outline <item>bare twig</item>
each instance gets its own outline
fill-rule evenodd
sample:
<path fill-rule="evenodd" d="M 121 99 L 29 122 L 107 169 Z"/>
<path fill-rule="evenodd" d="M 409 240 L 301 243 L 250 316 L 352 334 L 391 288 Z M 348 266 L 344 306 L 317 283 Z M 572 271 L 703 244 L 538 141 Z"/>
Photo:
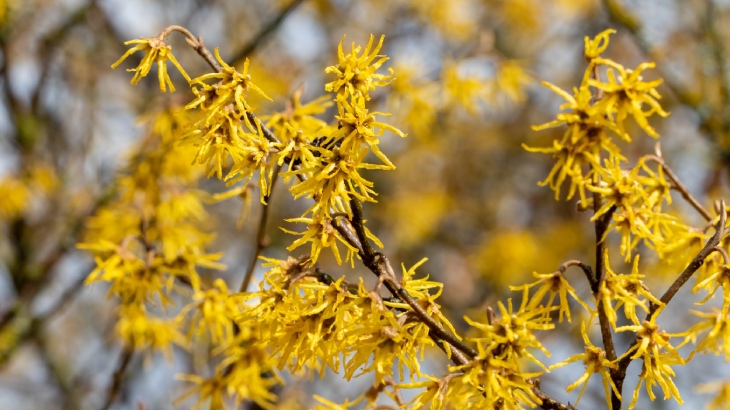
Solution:
<path fill-rule="evenodd" d="M 590 266 L 578 260 L 569 260 L 560 265 L 557 272 L 564 274 L 569 267 L 577 266 L 581 268 L 589 282 L 591 289 L 597 288 L 596 282 L 596 278 Z"/>
<path fill-rule="evenodd" d="M 268 246 L 268 242 L 266 239 L 266 228 L 268 217 L 271 196 L 274 192 L 275 184 L 278 179 L 278 173 L 280 166 L 276 165 L 273 175 L 274 176 L 271 182 L 270 193 L 264 197 L 264 202 L 262 205 L 262 212 L 257 230 L 256 245 L 255 251 L 250 262 L 246 272 L 241 286 L 238 292 L 246 292 L 250 283 L 258 261 L 258 258 L 262 251 Z"/>
<path fill-rule="evenodd" d="M 118 366 L 113 375 L 113 379 L 107 394 L 106 400 L 102 410 L 106 410 L 110 408 L 113 403 L 117 400 L 122 388 L 124 375 L 133 355 L 133 348 L 125 347 L 121 354 Z"/>
<path fill-rule="evenodd" d="M 267 23 L 248 44 L 232 57 L 232 61 L 239 61 L 251 55 L 263 42 L 269 36 L 281 25 L 288 15 L 296 9 L 305 0 L 293 0 L 290 4 L 285 7 L 278 13 L 276 17 Z"/>
<path fill-rule="evenodd" d="M 600 286 L 605 277 L 605 273 L 606 269 L 605 264 L 607 250 L 605 246 L 605 235 L 609 226 L 612 217 L 617 208 L 614 204 L 607 212 L 599 217 L 594 223 L 596 239 L 595 266 L 595 280 L 592 285 L 592 290 L 593 294 L 596 298 L 596 308 L 598 315 L 600 328 L 604 350 L 609 361 L 613 361 L 617 359 L 612 333 L 611 327 L 602 298 L 598 297 Z M 594 212 L 597 213 L 601 206 L 602 196 L 598 193 L 594 191 L 593 198 Z M 621 404 L 619 397 L 617 402 L 612 401 L 613 408 L 620 408 Z"/>
<path fill-rule="evenodd" d="M 544 410 L 576 410 L 576 408 L 569 403 L 568 404 L 564 404 L 550 396 L 540 389 L 539 385 L 539 381 L 534 381 L 535 386 L 532 390 L 535 395 L 542 400 L 541 408 Z"/>
<path fill-rule="evenodd" d="M 672 188 L 678 191 L 685 200 L 702 215 L 705 220 L 709 222 L 713 219 L 710 214 L 689 191 L 685 185 L 681 183 L 679 179 L 669 166 L 665 162 L 661 157 L 654 155 L 648 155 L 644 157 L 648 160 L 652 160 L 662 167 L 664 174 L 668 177 L 672 184 Z"/>
<path fill-rule="evenodd" d="M 713 251 L 720 253 L 723 259 L 723 263 L 726 265 L 730 264 L 730 257 L 725 249 L 720 246 L 714 246 Z"/>

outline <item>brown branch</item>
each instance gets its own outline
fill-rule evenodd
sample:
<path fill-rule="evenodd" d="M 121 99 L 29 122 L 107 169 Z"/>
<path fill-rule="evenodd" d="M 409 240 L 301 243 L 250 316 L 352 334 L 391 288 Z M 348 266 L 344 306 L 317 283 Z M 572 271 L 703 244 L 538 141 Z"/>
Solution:
<path fill-rule="evenodd" d="M 268 246 L 268 242 L 266 239 L 266 228 L 270 205 L 270 200 L 274 190 L 276 181 L 278 180 L 278 172 L 280 167 L 276 164 L 274 172 L 274 177 L 271 182 L 270 193 L 264 197 L 264 202 L 262 205 L 262 212 L 257 230 L 256 245 L 255 251 L 250 262 L 241 285 L 239 292 L 246 292 L 254 273 L 260 253 Z"/>
<path fill-rule="evenodd" d="M 685 185 L 681 183 L 681 182 L 677 176 L 661 157 L 654 155 L 648 155 L 644 157 L 648 160 L 651 160 L 657 163 L 672 183 L 672 188 L 678 191 L 685 200 L 702 215 L 705 220 L 709 222 L 713 219 L 710 214 L 689 191 Z"/>
<path fill-rule="evenodd" d="M 612 217 L 617 208 L 615 204 L 604 214 L 595 221 L 596 248 L 595 255 L 595 274 L 592 289 L 593 294 L 597 299 L 596 307 L 599 315 L 599 320 L 604 347 L 608 360 L 616 360 L 616 355 L 610 327 L 603 304 L 598 296 L 601 282 L 604 280 L 606 268 L 605 266 L 606 250 L 604 239 Z M 601 195 L 594 192 L 594 210 L 596 213 L 601 206 Z"/>
<path fill-rule="evenodd" d="M 726 265 L 730 264 L 730 257 L 727 252 L 723 247 L 719 246 L 714 246 L 713 251 L 720 253 L 723 259 L 723 264 Z"/>
<path fill-rule="evenodd" d="M 182 34 L 185 36 L 187 44 L 194 48 L 199 55 L 209 64 L 212 69 L 218 73 L 222 71 L 222 67 L 221 66 L 210 52 L 205 46 L 201 37 L 195 37 L 187 28 L 177 25 L 169 26 L 159 34 L 157 38 L 164 42 L 168 35 L 175 31 Z"/>
<path fill-rule="evenodd" d="M 125 347 L 122 351 L 118 367 L 114 373 L 112 383 L 108 391 L 106 401 L 101 410 L 108 410 L 117 399 L 121 391 L 124 375 L 133 355 L 133 348 Z"/>
<path fill-rule="evenodd" d="M 458 349 L 468 357 L 458 354 L 451 358 L 457 364 L 462 365 L 478 355 L 477 351 L 467 345 L 461 340 L 442 327 L 439 323 L 435 321 L 401 285 L 397 280 L 387 257 L 381 253 L 374 251 L 365 231 L 362 203 L 358 200 L 353 198 L 350 202 L 353 213 L 351 224 L 357 234 L 356 239 L 345 225 L 337 224 L 337 229 L 350 245 L 358 249 L 358 253 L 365 266 L 381 279 L 383 283 L 393 296 L 398 298 L 410 306 L 419 319 L 428 326 L 431 334 L 444 343 L 448 343 L 453 347 L 452 352 Z M 437 345 L 443 349 L 442 345 L 437 341 Z"/>
<path fill-rule="evenodd" d="M 542 410 L 577 410 L 574 406 L 569 403 L 568 404 L 564 404 L 550 396 L 540 389 L 539 380 L 534 381 L 535 386 L 532 390 L 535 395 L 542 401 L 541 406 Z"/>
<path fill-rule="evenodd" d="M 293 0 L 290 4 L 285 7 L 278 13 L 276 17 L 267 23 L 248 44 L 232 57 L 232 61 L 239 61 L 251 55 L 263 42 L 269 36 L 281 25 L 288 15 L 296 9 L 305 0 Z"/>
<path fill-rule="evenodd" d="M 721 99 L 719 103 L 719 107 L 726 107 L 730 99 L 730 90 L 728 86 L 727 67 L 727 55 L 724 45 L 727 43 L 721 34 L 721 27 L 718 26 L 717 21 L 722 12 L 717 8 L 712 0 L 707 0 L 704 2 L 706 7 L 705 14 L 705 25 L 709 44 L 710 43 L 715 66 L 716 74 L 719 78 L 719 92 Z"/>
<path fill-rule="evenodd" d="M 562 274 L 566 272 L 568 268 L 575 266 L 580 267 L 584 273 L 587 279 L 592 290 L 597 287 L 596 283 L 596 278 L 590 266 L 578 260 L 569 260 L 560 265 L 558 272 Z"/>
<path fill-rule="evenodd" d="M 605 261 L 607 251 L 605 245 L 605 237 L 612 217 L 617 208 L 614 204 L 607 212 L 599 217 L 594 223 L 596 239 L 595 264 L 595 281 L 593 282 L 592 291 L 596 299 L 596 309 L 598 313 L 599 322 L 603 346 L 606 353 L 606 358 L 610 361 L 614 361 L 617 357 L 610 324 L 602 298 L 598 297 L 601 284 L 605 277 Z M 594 213 L 597 213 L 601 206 L 602 197 L 599 193 L 594 192 L 593 197 Z M 612 406 L 617 409 L 621 409 L 621 399 L 616 396 L 617 401 L 612 398 Z"/>
<path fill-rule="evenodd" d="M 661 305 L 651 303 L 649 311 L 643 321 L 649 321 L 660 313 L 660 308 L 667 305 L 681 288 L 704 263 L 704 260 L 713 252 L 717 251 L 717 246 L 720 241 L 729 231 L 725 228 L 727 215 L 724 201 L 720 201 L 719 223 L 717 224 L 715 233 L 665 292 L 660 299 Z M 632 355 L 625 355 L 618 363 L 617 369 L 612 372 L 612 378 L 619 392 L 621 392 L 627 369 L 632 360 Z M 632 350 L 642 341 L 638 334 L 627 350 L 627 352 Z M 614 408 L 621 408 L 615 406 L 615 403 L 621 404 L 621 400 L 612 392 L 612 401 L 614 404 Z"/>

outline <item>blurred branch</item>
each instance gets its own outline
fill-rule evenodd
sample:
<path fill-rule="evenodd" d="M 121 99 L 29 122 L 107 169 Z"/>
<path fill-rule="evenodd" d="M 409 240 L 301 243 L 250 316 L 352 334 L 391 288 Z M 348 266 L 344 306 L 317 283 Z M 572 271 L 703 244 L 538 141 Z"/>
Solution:
<path fill-rule="evenodd" d="M 62 408 L 76 408 L 71 403 L 74 399 L 70 386 L 64 379 L 64 369 L 55 362 L 49 351 L 48 339 L 39 331 L 33 332 L 33 338 L 40 356 L 50 373 L 62 395 Z"/>
<path fill-rule="evenodd" d="M 28 324 L 22 325 L 23 321 L 29 320 L 27 314 L 23 314 L 25 304 L 21 301 L 17 301 L 10 314 L 6 315 L 0 328 L 0 334 L 13 330 L 7 328 L 19 324 L 22 328 L 19 332 L 13 339 L 13 344 L 9 346 L 4 346 L 5 351 L 0 352 L 0 367 L 5 364 L 15 350 L 24 342 L 29 338 L 33 338 L 36 333 L 43 325 L 48 320 L 57 314 L 63 312 L 65 307 L 78 295 L 80 289 L 83 285 L 86 277 L 82 275 L 57 299 L 55 303 L 44 312 L 30 319 Z"/>
<path fill-rule="evenodd" d="M 273 174 L 274 176 L 271 182 L 270 191 L 269 195 L 264 197 L 264 202 L 262 205 L 262 213 L 259 219 L 259 223 L 257 231 L 256 242 L 256 247 L 253 255 L 246 272 L 241 286 L 238 292 L 246 292 L 248 288 L 254 272 L 257 265 L 259 256 L 264 249 L 268 246 L 268 241 L 266 238 L 266 228 L 270 206 L 270 200 L 274 190 L 276 181 L 279 179 L 278 177 L 280 166 L 276 165 Z"/>
<path fill-rule="evenodd" d="M 117 400 L 122 388 L 124 379 L 124 375 L 133 355 L 133 348 L 125 347 L 121 353 L 118 366 L 113 375 L 113 379 L 108 391 L 105 403 L 101 409 L 104 410 L 108 410 L 115 401 Z"/>
<path fill-rule="evenodd" d="M 288 15 L 298 7 L 305 0 L 293 0 L 289 5 L 285 7 L 278 13 L 276 17 L 268 22 L 247 45 L 242 48 L 239 52 L 235 53 L 231 59 L 231 61 L 236 62 L 241 60 L 253 54 L 260 45 L 281 25 Z"/>

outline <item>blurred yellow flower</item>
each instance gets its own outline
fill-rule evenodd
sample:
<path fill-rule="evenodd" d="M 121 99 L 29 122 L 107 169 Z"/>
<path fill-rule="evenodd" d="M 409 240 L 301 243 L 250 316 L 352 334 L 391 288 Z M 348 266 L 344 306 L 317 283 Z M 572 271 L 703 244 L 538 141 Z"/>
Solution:
<path fill-rule="evenodd" d="M 124 45 L 135 44 L 135 46 L 130 49 L 118 60 L 110 67 L 115 68 L 123 62 L 128 57 L 137 51 L 143 51 L 146 53 L 137 68 L 126 70 L 135 73 L 131 81 L 132 84 L 136 84 L 149 73 L 154 62 L 158 63 L 158 78 L 160 86 L 160 90 L 164 92 L 169 85 L 170 91 L 176 91 L 167 71 L 166 61 L 171 61 L 189 83 L 190 78 L 175 58 L 171 50 L 171 46 L 166 45 L 162 38 L 143 38 L 125 42 Z"/>

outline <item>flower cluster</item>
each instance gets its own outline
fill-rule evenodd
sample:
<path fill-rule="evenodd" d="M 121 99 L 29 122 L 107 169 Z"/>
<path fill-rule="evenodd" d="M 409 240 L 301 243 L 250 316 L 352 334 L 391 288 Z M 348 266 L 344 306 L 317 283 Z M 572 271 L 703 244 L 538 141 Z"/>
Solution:
<path fill-rule="evenodd" d="M 613 140 L 612 135 L 631 142 L 624 124 L 629 114 L 647 134 L 655 138 L 660 137 L 647 121 L 654 114 L 665 117 L 670 115 L 663 110 L 657 100 L 661 97 L 655 89 L 663 80 L 645 82 L 641 76 L 642 71 L 654 67 L 654 63 L 644 63 L 632 71 L 611 60 L 601 58 L 599 54 L 605 50 L 609 42 L 608 36 L 614 30 L 606 30 L 593 40 L 586 38 L 585 56 L 589 63 L 580 86 L 573 89 L 573 95 L 547 82 L 542 83 L 567 101 L 560 108 L 568 111 L 557 114 L 557 119 L 542 125 L 533 127 L 534 131 L 565 125 L 569 127 L 561 139 L 553 141 L 552 147 L 540 148 L 524 147 L 529 151 L 550 154 L 556 161 L 549 175 L 541 184 L 551 186 L 558 199 L 562 185 L 566 180 L 571 182 L 567 199 L 571 199 L 576 192 L 580 192 L 582 203 L 586 207 L 585 186 L 597 178 L 597 169 L 601 168 L 601 155 L 607 152 L 611 161 L 618 163 L 625 160 Z M 606 68 L 608 82 L 601 81 L 596 74 L 602 68 Z"/>
<path fill-rule="evenodd" d="M 500 301 L 499 306 L 500 317 L 491 314 L 487 323 L 474 322 L 466 316 L 465 320 L 472 326 L 481 331 L 479 337 L 469 338 L 477 344 L 479 354 L 473 361 L 465 365 L 453 367 L 449 370 L 463 372 L 462 383 L 472 386 L 471 401 L 476 400 L 479 404 L 478 408 L 488 408 L 504 406 L 504 408 L 521 408 L 520 402 L 533 406 L 541 402 L 533 392 L 531 379 L 542 373 L 527 373 L 522 370 L 524 359 L 547 372 L 547 367 L 531 352 L 535 350 L 540 351 L 546 355 L 551 356 L 534 333 L 555 328 L 546 312 L 552 309 L 544 307 L 528 307 L 527 299 L 524 299 L 518 310 L 514 311 L 511 299 L 506 307 Z"/>
<path fill-rule="evenodd" d="M 372 110 L 371 92 L 394 81 L 393 71 L 378 73 L 389 57 L 379 54 L 385 38 L 343 51 L 344 36 L 338 47 L 338 63 L 324 70 L 335 77 L 324 89 L 334 95 L 302 103 L 303 87 L 295 90 L 283 111 L 258 118 L 250 101 L 251 93 L 270 99 L 251 79 L 248 59 L 240 71 L 224 62 L 216 48 L 214 58 L 197 39 L 187 39 L 216 71 L 190 80 L 164 44 L 166 31 L 155 39 L 139 40 L 114 66 L 136 51 L 147 51 L 131 82 L 137 83 L 157 61 L 161 90 L 173 89 L 164 64 L 170 59 L 186 77 L 195 97 L 178 115 L 160 114 L 142 145 L 130 173 L 120 176 L 116 201 L 102 208 L 90 221 L 84 248 L 96 254 L 96 267 L 86 282 L 110 281 L 110 292 L 121 300 L 117 332 L 130 350 L 171 350 L 173 345 L 185 346 L 195 338 L 210 342 L 212 376 L 188 375 L 182 377 L 195 385 L 179 401 L 197 394 L 196 407 L 222 408 L 229 401 L 252 401 L 262 408 L 272 408 L 277 398 L 273 387 L 284 383 L 281 372 L 322 376 L 328 369 L 349 379 L 365 374 L 374 375 L 374 386 L 359 398 L 340 405 L 317 398 L 328 409 L 345 409 L 364 401 L 372 408 L 380 392 L 390 395 L 400 407 L 443 409 L 562 407 L 540 390 L 538 376 L 578 361 L 586 365 L 583 374 L 566 388 L 569 393 L 580 386 L 579 401 L 593 375 L 600 374 L 608 407 L 622 402 L 626 366 L 633 360 L 642 360 L 642 369 L 629 408 L 635 407 L 643 383 L 651 400 L 658 385 L 666 397 L 683 402 L 674 381 L 674 367 L 688 362 L 677 350 L 691 341 L 698 351 L 730 356 L 730 273 L 723 213 L 715 236 L 693 230 L 662 210 L 671 200 L 670 189 L 683 189 L 659 153 L 643 157 L 629 170 L 615 139 L 632 142 L 625 123 L 629 116 L 651 138 L 659 136 L 648 120 L 653 115 L 665 116 L 657 89 L 662 80 L 644 81 L 642 73 L 655 65 L 647 62 L 632 70 L 603 57 L 612 29 L 585 40 L 586 69 L 581 85 L 570 93 L 544 83 L 567 101 L 556 119 L 534 129 L 568 126 L 566 132 L 549 147 L 526 149 L 551 154 L 556 162 L 542 185 L 550 185 L 558 199 L 564 182 L 569 181 L 568 199 L 578 194 L 581 210 L 593 209 L 592 221 L 596 227 L 596 271 L 578 261 L 565 262 L 555 273 L 534 275 L 538 281 L 511 288 L 521 293 L 519 307 L 499 302 L 497 314 L 488 308 L 486 323 L 464 318 L 473 333 L 462 340 L 437 304 L 444 285 L 415 275 L 425 259 L 403 272 L 399 282 L 385 256 L 373 251 L 369 242 L 380 243 L 364 224 L 360 202 L 375 202 L 377 193 L 365 170 L 391 170 L 396 168 L 379 146 L 386 131 L 405 138 L 405 134 L 379 118 L 389 114 Z M 261 257 L 267 270 L 256 291 L 247 292 L 248 273 L 240 293 L 233 293 L 221 277 L 208 281 L 197 272 L 201 269 L 223 269 L 218 254 L 206 252 L 213 236 L 202 229 L 209 223 L 202 202 L 249 194 L 249 182 L 257 177 L 261 201 L 266 207 L 273 183 L 281 175 L 294 197 L 314 200 L 303 215 L 286 221 L 307 224 L 303 232 L 283 230 L 299 236 L 287 250 L 310 244 L 309 254 L 284 260 Z M 700 321 L 682 334 L 668 334 L 655 321 L 678 288 L 659 298 L 644 284 L 636 248 L 641 242 L 663 259 L 675 258 L 699 272 L 694 290 L 708 291 L 707 302 L 722 287 L 723 308 L 710 313 L 695 312 Z M 580 316 L 583 351 L 549 367 L 540 356 L 551 357 L 537 333 L 554 329 L 565 318 L 570 324 L 576 315 L 570 304 L 582 306 L 587 313 Z M 359 258 L 380 278 L 374 288 L 331 277 L 315 264 L 326 247 L 332 250 L 338 263 Z M 445 65 L 443 76 L 451 97 L 473 111 L 474 96 L 488 88 L 473 79 L 463 80 L 455 65 Z M 500 68 L 501 89 L 517 101 L 528 77 L 517 64 L 505 61 Z M 420 369 L 427 348 L 438 347 L 455 363 L 440 379 Z M 207 173 L 238 187 L 211 197 L 195 188 L 201 174 L 187 163 L 205 164 Z M 616 274 L 609 264 L 608 235 L 613 231 L 621 236 L 619 251 L 633 265 L 630 274 Z M 580 267 L 588 278 L 593 300 L 582 298 L 565 276 L 567 267 Z M 624 354 L 617 354 L 611 338 L 619 332 L 635 337 Z M 174 305 L 174 294 L 189 296 L 189 302 L 172 314 L 158 314 L 156 308 Z M 604 346 L 594 345 L 588 331 L 598 318 Z M 408 404 L 399 396 L 398 389 L 422 389 Z M 335 125 L 316 117 L 335 105 Z M 0 217 L 19 213 L 22 203 L 0 208 Z M 697 205 L 707 222 L 716 222 Z M 382 296 L 386 287 L 392 296 Z"/>
<path fill-rule="evenodd" d="M 584 55 L 588 63 L 581 85 L 570 94 L 549 83 L 544 84 L 567 101 L 555 120 L 533 128 L 537 130 L 566 125 L 567 131 L 548 148 L 525 148 L 529 151 L 552 154 L 555 163 L 547 178 L 541 184 L 550 186 L 558 200 L 563 183 L 569 180 L 568 200 L 578 193 L 580 210 L 594 209 L 591 220 L 596 226 L 597 273 L 582 265 L 591 286 L 595 302 L 591 308 L 576 296 L 575 290 L 564 281 L 564 269 L 550 275 L 540 275 L 541 281 L 513 289 L 537 288 L 528 305 L 532 307 L 552 306 L 556 295 L 560 296 L 560 313 L 568 312 L 567 295 L 571 296 L 589 311 L 590 315 L 581 325 L 585 351 L 552 366 L 556 369 L 581 360 L 586 367 L 582 376 L 567 388 L 569 392 L 581 385 L 580 398 L 591 376 L 600 373 L 609 408 L 622 402 L 622 388 L 627 366 L 633 360 L 642 360 L 642 369 L 628 408 L 636 407 L 642 384 L 646 384 L 648 398 L 655 400 L 654 386 L 661 388 L 665 399 L 673 398 L 682 405 L 682 399 L 674 382 L 676 365 L 683 366 L 695 353 L 684 359 L 677 350 L 688 342 L 696 343 L 696 352 L 710 352 L 727 356 L 730 351 L 730 333 L 727 325 L 730 294 L 726 231 L 724 215 L 714 218 L 696 201 L 668 167 L 659 153 L 639 158 L 633 167 L 626 169 L 621 164 L 628 162 L 614 141 L 616 137 L 626 142 L 632 142 L 624 122 L 630 116 L 649 137 L 658 138 L 658 134 L 648 121 L 655 114 L 664 117 L 669 114 L 659 105 L 660 96 L 656 89 L 663 80 L 644 81 L 641 74 L 655 64 L 645 63 L 632 70 L 601 56 L 608 46 L 612 30 L 606 30 L 592 39 L 586 37 Z M 703 290 L 709 295 L 700 304 L 705 303 L 722 287 L 723 308 L 712 313 L 694 312 L 702 320 L 681 334 L 669 334 L 657 325 L 657 318 L 677 291 L 694 271 L 698 271 L 694 291 Z M 640 273 L 638 247 L 640 241 L 666 262 L 685 270 L 661 298 L 652 293 L 643 281 L 645 276 Z M 663 211 L 664 204 L 671 204 L 671 189 L 676 189 L 710 223 L 702 230 L 691 229 L 678 218 Z M 621 236 L 619 250 L 627 263 L 633 258 L 631 274 L 616 274 L 610 265 L 608 235 L 613 232 Z M 612 339 L 614 333 L 628 333 L 635 339 L 623 354 L 616 354 Z M 588 331 L 597 317 L 605 346 L 597 348 L 591 341 Z M 619 326 L 620 308 L 629 325 Z M 712 238 L 705 232 L 714 224 L 717 232 Z M 599 78 L 603 69 L 607 81 Z M 640 320 L 638 310 L 646 316 Z M 546 305 L 542 301 L 549 294 Z"/>
<path fill-rule="evenodd" d="M 356 285 L 345 282 L 343 277 L 336 280 L 311 265 L 308 256 L 297 259 L 278 260 L 264 257 L 264 266 L 269 268 L 257 291 L 241 294 L 237 305 L 241 312 L 234 317 L 238 334 L 230 341 L 222 344 L 221 352 L 225 359 L 218 365 L 216 374 L 209 380 L 190 375 L 189 380 L 196 383 L 201 401 L 213 396 L 210 385 L 226 385 L 240 400 L 250 399 L 262 404 L 270 400 L 265 394 L 272 383 L 282 383 L 276 372 L 286 369 L 294 373 L 302 371 L 311 374 L 315 372 L 322 376 L 326 368 L 344 375 L 348 379 L 367 373 L 374 373 L 376 386 L 385 382 L 394 372 L 394 362 L 398 363 L 397 377 L 402 381 L 407 373 L 411 379 L 422 376 L 419 364 L 423 357 L 426 347 L 434 345 L 427 327 L 415 318 L 410 307 L 399 300 L 383 299 L 376 290 L 367 289 L 362 280 Z M 443 285 L 423 279 L 411 279 L 418 265 L 404 271 L 404 286 L 429 305 L 432 317 L 444 326 L 453 328 L 439 311 L 435 300 L 441 292 L 430 293 Z M 219 302 L 218 309 L 227 305 L 223 302 Z M 254 375 L 251 366 L 259 373 Z"/>
<path fill-rule="evenodd" d="M 88 220 L 84 243 L 77 246 L 95 253 L 96 267 L 87 278 L 87 284 L 101 281 L 110 282 L 110 294 L 118 297 L 121 302 L 117 331 L 130 348 L 144 351 L 148 346 L 170 352 L 170 343 L 185 345 L 183 320 L 158 318 L 151 307 L 172 305 L 172 292 L 186 293 L 190 287 L 195 292 L 202 292 L 201 280 L 198 270 L 203 268 L 220 270 L 226 267 L 217 261 L 221 255 L 205 251 L 214 236 L 203 229 L 209 223 L 203 204 L 208 195 L 194 187 L 201 174 L 188 165 L 193 152 L 177 143 L 184 116 L 179 113 L 167 111 L 158 115 L 151 126 L 151 130 L 139 147 L 140 153 L 133 160 L 132 173 L 119 176 L 115 200 L 104 206 Z"/>
<path fill-rule="evenodd" d="M 164 38 L 158 37 L 156 38 L 145 38 L 127 41 L 124 45 L 135 44 L 135 46 L 131 48 L 118 60 L 110 67 L 115 68 L 121 64 L 126 58 L 138 51 L 143 51 L 145 54 L 140 63 L 136 68 L 126 70 L 135 73 L 131 81 L 132 84 L 136 84 L 143 78 L 148 75 L 154 63 L 158 63 L 158 78 L 161 92 L 165 92 L 168 86 L 171 92 L 176 91 L 167 71 L 167 61 L 171 61 L 189 83 L 191 79 L 178 62 L 172 53 L 171 46 L 166 45 Z"/>
<path fill-rule="evenodd" d="M 360 55 L 361 47 L 353 45 L 351 53 L 344 54 L 341 41 L 338 50 L 339 64 L 327 68 L 325 72 L 335 74 L 337 78 L 325 86 L 325 90 L 336 94 L 334 100 L 337 107 L 338 127 L 328 127 L 311 120 L 301 128 L 295 127 L 308 116 L 307 110 L 295 103 L 294 108 L 288 116 L 292 121 L 288 121 L 289 139 L 281 142 L 280 151 L 280 164 L 283 160 L 283 152 L 291 152 L 290 165 L 297 159 L 296 166 L 290 166 L 290 170 L 282 174 L 287 178 L 296 177 L 301 181 L 290 188 L 295 198 L 314 198 L 314 203 L 303 216 L 289 221 L 306 223 L 309 229 L 287 249 L 292 250 L 305 243 L 312 242 L 311 260 L 316 261 L 322 248 L 331 247 L 340 262 L 337 242 L 346 243 L 333 228 L 332 213 L 340 213 L 352 216 L 350 205 L 351 198 L 361 201 L 375 201 L 376 193 L 371 182 L 363 176 L 362 171 L 372 169 L 388 170 L 396 168 L 379 148 L 380 138 L 386 130 L 405 138 L 404 132 L 376 118 L 387 113 L 372 112 L 366 107 L 372 90 L 390 83 L 392 75 L 380 74 L 376 72 L 388 58 L 377 54 L 382 46 L 384 36 L 374 48 L 374 36 Z M 371 151 L 383 164 L 366 163 L 366 156 Z M 313 129 L 317 136 L 307 142 L 305 129 Z"/>

